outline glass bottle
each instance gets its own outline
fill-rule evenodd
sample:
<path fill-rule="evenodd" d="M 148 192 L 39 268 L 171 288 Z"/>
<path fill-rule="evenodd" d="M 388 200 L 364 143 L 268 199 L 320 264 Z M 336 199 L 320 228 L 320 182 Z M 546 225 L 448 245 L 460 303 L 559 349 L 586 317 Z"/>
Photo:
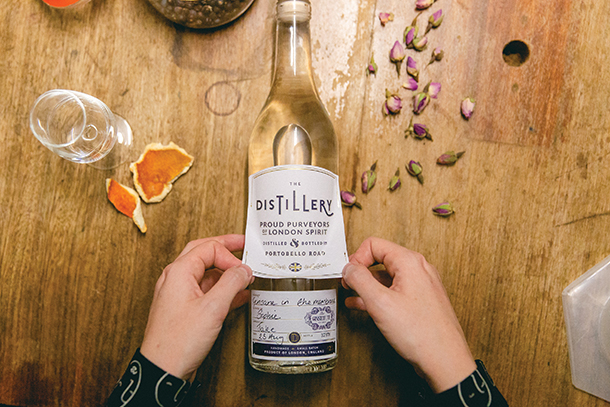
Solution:
<path fill-rule="evenodd" d="M 277 19 L 275 53 L 275 66 L 270 93 L 263 108 L 256 121 L 250 138 L 248 158 L 249 176 L 276 165 L 309 165 L 324 169 L 336 174 L 338 167 L 338 153 L 337 138 L 327 112 L 320 99 L 314 83 L 312 71 L 309 22 L 311 17 L 311 6 L 308 0 L 279 0 L 277 4 Z M 309 373 L 330 370 L 335 366 L 337 359 L 336 303 L 339 280 L 335 278 L 273 278 L 257 277 L 251 288 L 252 295 L 249 323 L 249 362 L 256 370 L 277 373 Z M 314 319 L 334 318 L 332 331 L 320 334 L 329 336 L 321 356 L 295 356 L 263 357 L 260 348 L 268 345 L 257 342 L 261 337 L 281 337 L 278 344 L 289 344 L 294 349 L 303 349 L 304 338 L 316 336 L 293 331 L 276 327 L 275 332 L 268 332 L 271 328 L 260 329 L 259 323 L 265 318 L 273 319 L 275 310 L 268 307 L 257 308 L 257 305 L 283 301 L 281 292 L 288 298 L 296 298 L 305 303 L 311 299 L 315 303 L 334 300 L 331 310 L 326 314 L 322 311 L 314 316 L 308 315 L 316 312 L 316 307 L 307 314 L 307 318 Z M 343 240 L 339 246 L 345 247 L 345 240 L 340 202 L 335 202 L 340 206 L 334 219 L 340 218 L 341 237 L 335 240 Z M 248 251 L 248 231 L 251 226 L 249 219 L 244 262 Z M 335 269 L 335 276 L 342 271 L 340 266 Z M 297 258 L 291 265 L 300 265 Z M 249 189 L 252 195 L 252 176 Z M 346 263 L 347 254 L 341 253 Z M 302 320 L 302 314 L 296 318 Z M 256 276 L 257 269 L 253 267 Z"/>

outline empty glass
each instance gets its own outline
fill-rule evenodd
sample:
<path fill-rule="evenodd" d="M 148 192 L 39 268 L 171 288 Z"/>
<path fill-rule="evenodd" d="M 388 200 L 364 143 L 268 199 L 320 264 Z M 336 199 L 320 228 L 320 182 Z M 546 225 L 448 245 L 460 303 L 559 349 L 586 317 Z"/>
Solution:
<path fill-rule="evenodd" d="M 129 151 L 133 140 L 132 131 L 128 123 L 121 117 L 113 113 L 103 102 L 92 96 L 76 91 L 57 89 L 45 92 L 37 99 L 30 113 L 30 128 L 38 140 L 46 147 L 61 157 L 77 163 L 85 163 L 99 169 L 111 169 L 127 161 L 129 157 Z"/>

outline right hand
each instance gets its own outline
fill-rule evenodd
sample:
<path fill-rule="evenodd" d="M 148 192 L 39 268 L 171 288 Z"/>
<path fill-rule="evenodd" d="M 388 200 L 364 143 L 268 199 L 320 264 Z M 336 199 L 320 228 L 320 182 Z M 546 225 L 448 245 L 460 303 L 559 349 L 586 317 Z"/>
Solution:
<path fill-rule="evenodd" d="M 476 366 L 462 330 L 437 271 L 422 255 L 391 242 L 377 238 L 367 238 L 350 258 L 350 262 L 343 269 L 343 286 L 355 290 L 360 297 L 347 297 L 346 304 L 347 308 L 367 311 L 384 336 L 395 350 L 414 367 L 437 394 L 458 384 L 475 370 Z M 386 271 L 372 273 L 368 268 L 376 264 L 383 264 Z M 380 282 L 385 277 L 389 277 L 391 284 L 388 288 Z"/>

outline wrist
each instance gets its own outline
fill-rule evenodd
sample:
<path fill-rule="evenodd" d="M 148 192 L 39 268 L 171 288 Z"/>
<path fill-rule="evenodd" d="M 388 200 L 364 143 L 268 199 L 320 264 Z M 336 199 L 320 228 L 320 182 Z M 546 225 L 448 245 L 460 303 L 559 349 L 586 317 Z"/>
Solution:
<path fill-rule="evenodd" d="M 455 406 L 459 405 L 468 406 L 487 406 L 508 407 L 508 403 L 497 388 L 481 360 L 476 360 L 476 369 L 468 376 L 456 385 L 434 396 L 431 405 L 436 407 Z"/>
<path fill-rule="evenodd" d="M 180 405 L 189 392 L 192 386 L 188 381 L 178 378 L 167 372 L 143 355 L 140 350 L 136 350 L 134 355 L 125 372 L 114 388 L 105 405 L 108 406 L 146 406 L 161 405 L 169 407 L 176 407 Z"/>
<path fill-rule="evenodd" d="M 458 358 L 454 357 L 450 358 L 440 358 L 420 369 L 422 371 L 424 378 L 434 393 L 440 393 L 457 385 L 475 371 L 477 367 L 473 358 L 468 351 L 468 355 L 464 355 Z"/>
<path fill-rule="evenodd" d="M 164 371 L 174 376 L 184 380 L 190 380 L 193 375 L 193 371 L 186 369 L 186 367 L 181 364 L 182 358 L 171 355 L 167 352 L 167 346 L 165 352 L 159 345 L 155 346 L 151 344 L 145 339 L 141 345 L 140 352 L 144 357 Z"/>

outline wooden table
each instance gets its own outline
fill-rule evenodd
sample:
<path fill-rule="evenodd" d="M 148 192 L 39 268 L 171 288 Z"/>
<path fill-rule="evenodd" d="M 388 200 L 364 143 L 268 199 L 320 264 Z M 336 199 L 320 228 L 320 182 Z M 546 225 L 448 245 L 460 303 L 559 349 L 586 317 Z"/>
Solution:
<path fill-rule="evenodd" d="M 102 404 L 141 341 L 156 279 L 188 241 L 201 237 L 244 232 L 246 159 L 249 133 L 269 90 L 273 55 L 274 1 L 258 0 L 244 16 L 230 26 L 211 32 L 198 32 L 173 25 L 143 0 L 94 0 L 78 12 L 53 11 L 38 0 L 1 3 L 0 8 L 0 278 L 0 403 L 24 406 L 89 406 Z M 419 118 L 430 126 L 434 142 L 403 137 L 410 118 L 410 91 L 400 90 L 406 106 L 398 116 L 385 119 L 381 113 L 385 87 L 396 91 L 407 75 L 399 77 L 386 56 L 416 12 L 402 0 L 332 1 L 313 0 L 313 62 L 318 88 L 339 135 L 342 189 L 360 189 L 360 174 L 378 159 L 379 184 L 367 195 L 358 194 L 364 210 L 344 210 L 349 252 L 353 252 L 369 234 L 392 240 L 424 254 L 439 270 L 475 357 L 483 359 L 496 383 L 512 406 L 600 406 L 609 404 L 572 387 L 560 292 L 571 282 L 610 253 L 610 163 L 610 117 L 607 105 L 610 98 L 609 1 L 440 1 L 421 17 L 422 30 L 431 11 L 442 7 L 446 15 L 441 27 L 429 33 L 430 47 L 443 46 L 446 58 L 422 71 L 421 82 L 440 81 L 443 90 Z M 340 308 L 340 364 L 330 373 L 293 377 L 253 372 L 246 360 L 246 307 L 231 313 L 217 342 L 199 372 L 201 406 L 379 406 L 412 405 L 413 373 L 389 346 L 366 315 Z M 128 165 L 106 172 L 60 159 L 41 145 L 28 130 L 28 111 L 38 95 L 52 88 L 74 89 L 97 96 L 131 123 L 135 137 L 135 159 L 147 143 L 174 141 L 196 157 L 194 165 L 162 203 L 143 207 L 149 231 L 144 235 L 106 200 L 104 181 L 108 176 L 130 185 Z M 522 40 L 531 52 L 528 60 L 517 68 L 503 61 L 503 47 L 512 40 Z M 467 151 L 452 169 L 434 165 L 435 158 L 446 150 Z M 426 182 L 423 186 L 407 175 L 403 165 L 412 158 L 423 163 Z M 453 201 L 457 213 L 448 219 L 432 216 L 431 207 L 445 200 Z M 458 107 L 465 96 L 474 96 L 478 103 L 471 121 L 462 120 Z M 387 191 L 387 182 L 400 167 L 404 185 L 394 193 Z M 380 69 L 376 77 L 367 76 L 364 69 L 373 51 Z M 382 28 L 376 14 L 391 10 L 396 18 Z M 407 51 L 421 64 L 428 62 L 431 48 L 421 53 Z"/>

